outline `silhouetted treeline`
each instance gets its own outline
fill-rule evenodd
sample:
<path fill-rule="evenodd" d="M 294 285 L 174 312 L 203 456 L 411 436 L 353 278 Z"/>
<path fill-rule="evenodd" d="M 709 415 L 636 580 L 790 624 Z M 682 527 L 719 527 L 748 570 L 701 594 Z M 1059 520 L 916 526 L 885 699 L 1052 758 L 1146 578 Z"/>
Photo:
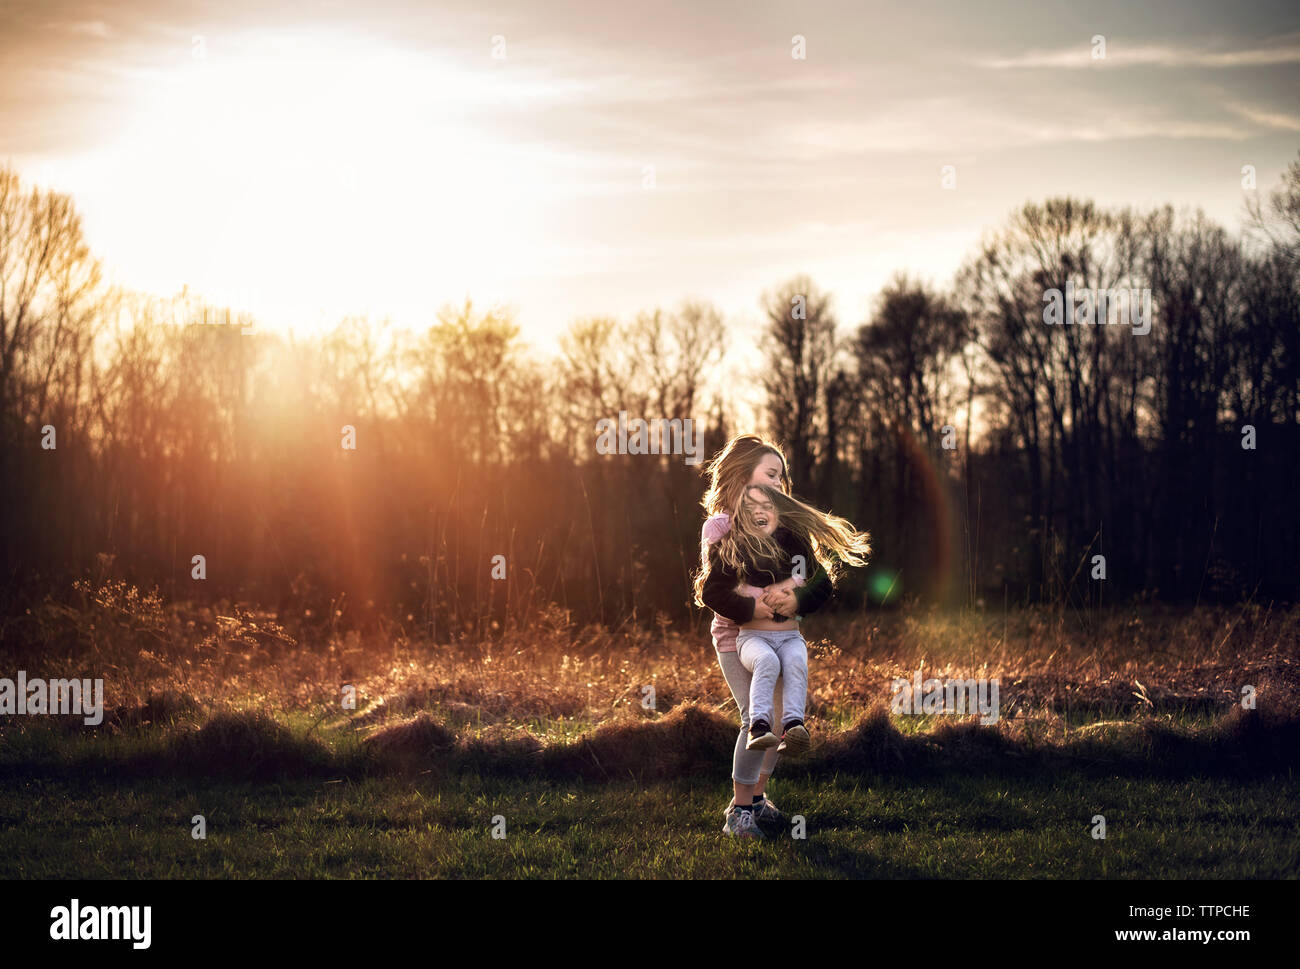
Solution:
<path fill-rule="evenodd" d="M 706 457 L 739 430 L 738 387 L 763 387 L 765 429 L 787 448 L 797 492 L 873 533 L 873 565 L 847 582 L 841 599 L 850 606 L 911 595 L 951 602 L 1108 601 L 1139 593 L 1167 598 L 1294 598 L 1300 590 L 1300 461 L 1300 162 L 1252 209 L 1246 236 L 1237 238 L 1199 215 L 1103 209 L 1071 198 L 1026 205 L 983 241 L 945 291 L 898 275 L 860 326 L 841 320 L 814 281 L 797 277 L 764 295 L 764 362 L 759 374 L 736 368 L 725 321 L 706 303 L 653 310 L 632 321 L 578 320 L 550 356 L 529 349 L 506 313 L 451 307 L 420 334 L 357 318 L 307 342 L 224 322 L 188 291 L 161 303 L 106 288 L 69 197 L 24 188 L 14 172 L 0 170 L 0 458 L 5 610 L 66 589 L 72 576 L 120 577 L 180 599 L 227 597 L 349 622 L 386 615 L 442 633 L 489 631 L 493 622 L 549 623 L 552 602 L 583 620 L 665 621 L 689 615 L 689 576 L 697 561 L 703 479 L 680 455 L 598 454 L 596 423 L 605 418 L 694 419 Z M 1133 292 L 1134 322 L 1099 323 L 1047 324 L 1055 292 Z"/>

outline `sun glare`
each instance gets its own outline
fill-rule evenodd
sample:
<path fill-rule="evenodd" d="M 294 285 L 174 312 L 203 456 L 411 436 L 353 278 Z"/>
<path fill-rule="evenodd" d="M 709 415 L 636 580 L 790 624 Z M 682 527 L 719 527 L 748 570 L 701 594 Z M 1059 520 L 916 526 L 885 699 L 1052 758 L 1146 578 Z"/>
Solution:
<path fill-rule="evenodd" d="M 215 300 L 249 308 L 275 327 L 311 328 L 345 313 L 415 313 L 428 318 L 442 301 L 468 292 L 489 301 L 525 253 L 532 230 L 527 218 L 542 188 L 507 140 L 489 131 L 495 115 L 515 109 L 518 88 L 492 73 L 492 60 L 473 70 L 427 55 L 367 45 L 333 36 L 296 34 L 281 36 L 262 35 L 200 43 L 143 83 L 113 155 L 87 159 L 84 176 L 112 183 L 113 195 L 130 213 L 105 213 L 101 221 L 118 226 L 110 251 L 129 264 L 155 263 L 153 285 L 184 284 Z M 312 319 L 302 320 L 303 305 L 321 307 Z"/>

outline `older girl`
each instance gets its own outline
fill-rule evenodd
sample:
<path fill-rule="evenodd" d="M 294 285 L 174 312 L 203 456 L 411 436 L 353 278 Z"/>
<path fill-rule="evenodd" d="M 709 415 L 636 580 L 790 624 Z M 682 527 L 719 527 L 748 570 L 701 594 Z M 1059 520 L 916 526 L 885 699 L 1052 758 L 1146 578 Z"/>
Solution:
<path fill-rule="evenodd" d="M 715 613 L 710 627 L 717 660 L 740 712 L 741 722 L 733 757 L 732 779 L 735 794 L 724 812 L 724 832 L 734 837 L 763 837 L 763 828 L 774 833 L 787 827 L 786 818 L 766 795 L 766 786 L 780 756 L 776 749 L 747 749 L 750 724 L 749 701 L 752 674 L 740 661 L 737 650 L 738 624 Z M 707 563 L 709 548 L 730 531 L 732 515 L 740 509 L 746 488 L 751 485 L 770 485 L 789 495 L 792 486 L 785 457 L 778 444 L 750 433 L 733 437 L 703 470 L 710 478 L 710 486 L 701 502 L 708 516 L 702 528 L 701 561 Z M 754 616 L 759 619 L 772 617 L 774 603 L 788 607 L 799 580 L 791 579 L 768 588 L 755 604 Z M 781 717 L 783 680 L 778 679 L 773 702 L 774 716 Z"/>

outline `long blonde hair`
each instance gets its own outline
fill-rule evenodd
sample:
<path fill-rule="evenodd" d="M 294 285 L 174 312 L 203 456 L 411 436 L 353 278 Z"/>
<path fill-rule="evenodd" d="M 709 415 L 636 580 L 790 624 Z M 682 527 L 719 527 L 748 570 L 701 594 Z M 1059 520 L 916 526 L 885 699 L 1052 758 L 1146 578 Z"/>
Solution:
<path fill-rule="evenodd" d="M 733 518 L 730 530 L 719 541 L 719 558 L 726 567 L 737 572 L 742 581 L 750 581 L 749 571 L 761 560 L 777 560 L 783 554 L 780 546 L 758 526 L 753 502 L 746 500 L 751 491 L 757 491 L 771 502 L 779 517 L 778 526 L 784 527 L 807 542 L 832 584 L 838 580 L 845 566 L 864 566 L 871 550 L 869 533 L 858 531 L 847 519 L 822 512 L 774 488 L 764 485 L 749 485 L 743 490 L 741 504 Z M 703 606 L 702 593 L 710 568 L 706 551 L 694 582 L 695 604 Z"/>
<path fill-rule="evenodd" d="M 700 471 L 710 476 L 710 485 L 701 502 L 708 516 L 724 512 L 734 516 L 740 508 L 745 489 L 750 483 L 755 469 L 766 454 L 774 454 L 782 461 L 781 479 L 782 489 L 788 496 L 792 489 L 787 459 L 779 444 L 756 434 L 743 434 L 732 438 Z"/>

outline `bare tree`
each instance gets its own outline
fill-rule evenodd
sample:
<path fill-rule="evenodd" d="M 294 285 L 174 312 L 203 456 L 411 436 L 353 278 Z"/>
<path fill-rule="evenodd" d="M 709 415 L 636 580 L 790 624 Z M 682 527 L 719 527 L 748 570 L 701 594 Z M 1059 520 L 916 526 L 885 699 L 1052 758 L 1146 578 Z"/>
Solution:
<path fill-rule="evenodd" d="M 0 422 L 0 439 L 12 442 L 24 422 L 52 417 L 75 418 L 81 405 L 89 357 L 101 311 L 101 270 L 84 240 L 81 218 L 69 196 L 37 189 L 24 192 L 15 171 L 0 168 Z"/>
<path fill-rule="evenodd" d="M 828 483 L 820 472 L 828 454 L 827 431 L 827 389 L 840 366 L 841 351 L 829 295 L 820 291 L 808 277 L 799 275 L 764 296 L 761 302 L 768 319 L 763 385 L 767 395 L 767 418 L 772 434 L 786 445 L 796 479 L 812 482 L 816 499 L 824 501 L 828 498 Z"/>
<path fill-rule="evenodd" d="M 724 334 L 721 313 L 709 304 L 697 301 L 686 301 L 675 313 L 657 309 L 639 315 L 629 334 L 629 342 L 646 386 L 645 390 L 655 411 L 652 417 L 669 419 L 692 418 L 706 378 L 712 377 L 723 356 Z"/>

